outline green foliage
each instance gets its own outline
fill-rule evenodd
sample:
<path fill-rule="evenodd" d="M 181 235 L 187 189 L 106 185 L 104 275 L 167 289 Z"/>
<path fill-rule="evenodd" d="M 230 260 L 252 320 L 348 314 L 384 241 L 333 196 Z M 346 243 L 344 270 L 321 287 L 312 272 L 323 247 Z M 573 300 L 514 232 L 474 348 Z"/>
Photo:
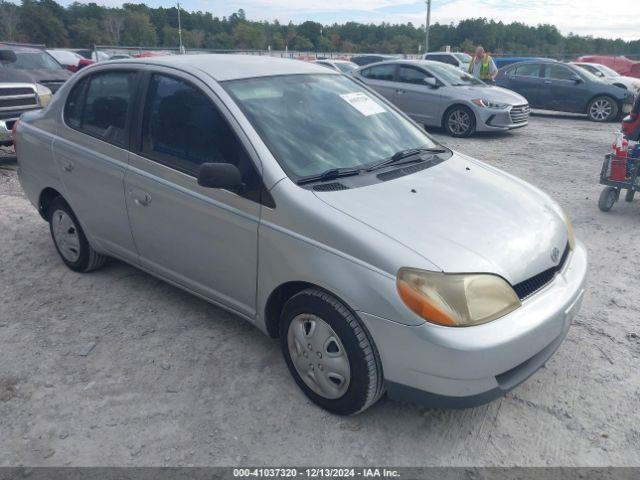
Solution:
<path fill-rule="evenodd" d="M 64 8 L 53 0 L 23 0 L 20 6 L 0 0 L 0 39 L 44 43 L 51 47 L 67 46 L 88 48 L 95 43 L 135 46 L 163 46 L 176 48 L 178 44 L 178 18 L 176 6 L 152 8 L 143 3 L 126 3 L 120 8 L 108 8 L 95 3 L 73 3 Z M 424 28 L 408 24 L 364 24 L 349 22 L 341 24 L 325 25 L 312 21 L 306 21 L 298 25 L 251 21 L 243 9 L 222 18 L 214 17 L 208 12 L 190 12 L 181 10 L 183 42 L 187 48 L 230 49 L 258 49 L 315 51 L 324 52 L 370 52 L 404 54 L 414 54 L 424 47 Z M 588 53 L 623 54 L 640 54 L 640 40 L 630 42 L 573 35 L 563 36 L 553 24 L 530 26 L 520 22 L 506 24 L 483 18 L 465 19 L 456 25 L 433 24 L 430 30 L 430 50 L 438 50 L 450 45 L 454 50 L 471 51 L 480 43 L 491 53 L 510 53 L 565 57 Z"/>

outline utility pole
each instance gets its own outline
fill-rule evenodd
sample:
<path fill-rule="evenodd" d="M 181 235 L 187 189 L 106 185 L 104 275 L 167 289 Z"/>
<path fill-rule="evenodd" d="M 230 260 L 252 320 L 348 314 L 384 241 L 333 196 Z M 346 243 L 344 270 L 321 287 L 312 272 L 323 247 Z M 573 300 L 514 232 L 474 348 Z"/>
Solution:
<path fill-rule="evenodd" d="M 426 16 L 425 37 L 425 53 L 429 53 L 429 33 L 430 27 L 431 5 L 431 0 L 425 0 L 426 6 L 427 4 Z"/>
<path fill-rule="evenodd" d="M 178 0 L 177 4 L 178 18 L 178 25 L 179 45 L 179 53 L 182 54 L 184 53 L 183 41 L 182 38 L 181 21 L 180 12 L 180 4 Z"/>

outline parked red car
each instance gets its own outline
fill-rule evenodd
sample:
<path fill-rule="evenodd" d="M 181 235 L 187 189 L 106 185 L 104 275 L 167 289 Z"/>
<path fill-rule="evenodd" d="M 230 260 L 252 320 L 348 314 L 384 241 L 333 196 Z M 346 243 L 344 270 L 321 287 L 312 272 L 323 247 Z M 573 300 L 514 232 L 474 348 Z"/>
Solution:
<path fill-rule="evenodd" d="M 575 61 L 579 62 L 596 63 L 604 65 L 614 70 L 621 75 L 640 78 L 640 62 L 636 62 L 623 56 L 588 55 L 580 57 Z"/>
<path fill-rule="evenodd" d="M 626 138 L 633 141 L 640 141 L 640 95 L 636 99 L 635 104 L 631 112 L 628 116 L 623 119 L 622 126 L 622 131 Z"/>

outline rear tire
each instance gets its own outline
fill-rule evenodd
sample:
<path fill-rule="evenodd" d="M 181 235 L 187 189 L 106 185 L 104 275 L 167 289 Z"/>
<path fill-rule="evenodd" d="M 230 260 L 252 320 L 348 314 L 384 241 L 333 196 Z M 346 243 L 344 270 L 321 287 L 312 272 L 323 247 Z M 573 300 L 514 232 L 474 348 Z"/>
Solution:
<path fill-rule="evenodd" d="M 475 115 L 472 110 L 467 107 L 462 105 L 451 107 L 445 114 L 443 120 L 443 126 L 449 135 L 458 138 L 465 138 L 470 136 L 475 132 L 476 126 L 476 120 Z"/>
<path fill-rule="evenodd" d="M 609 122 L 617 119 L 620 109 L 617 102 L 611 97 L 605 95 L 599 96 L 590 101 L 587 108 L 587 115 L 591 121 L 600 122 Z"/>
<path fill-rule="evenodd" d="M 51 203 L 48 208 L 48 216 L 51 234 L 55 247 L 64 263 L 72 270 L 79 272 L 88 272 L 100 268 L 105 264 L 107 257 L 95 251 L 88 241 L 75 215 L 70 207 L 62 197 L 57 197 Z"/>
<path fill-rule="evenodd" d="M 279 328 L 281 348 L 291 375 L 310 400 L 329 412 L 340 415 L 350 415 L 362 412 L 376 402 L 383 393 L 383 374 L 379 355 L 369 334 L 359 320 L 345 305 L 329 294 L 319 289 L 311 288 L 298 293 L 286 302 L 281 316 Z"/>
<path fill-rule="evenodd" d="M 618 199 L 619 193 L 615 187 L 608 186 L 604 189 L 603 189 L 600 195 L 598 205 L 601 211 L 606 212 L 610 210 Z"/>

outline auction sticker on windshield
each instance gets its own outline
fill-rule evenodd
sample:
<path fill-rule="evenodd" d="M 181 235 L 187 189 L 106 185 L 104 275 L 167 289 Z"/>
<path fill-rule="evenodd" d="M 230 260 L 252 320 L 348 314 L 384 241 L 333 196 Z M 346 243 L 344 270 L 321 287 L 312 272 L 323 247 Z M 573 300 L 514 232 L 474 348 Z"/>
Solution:
<path fill-rule="evenodd" d="M 343 94 L 339 96 L 365 116 L 369 116 L 386 112 L 385 108 L 363 92 L 355 92 L 351 93 Z"/>

